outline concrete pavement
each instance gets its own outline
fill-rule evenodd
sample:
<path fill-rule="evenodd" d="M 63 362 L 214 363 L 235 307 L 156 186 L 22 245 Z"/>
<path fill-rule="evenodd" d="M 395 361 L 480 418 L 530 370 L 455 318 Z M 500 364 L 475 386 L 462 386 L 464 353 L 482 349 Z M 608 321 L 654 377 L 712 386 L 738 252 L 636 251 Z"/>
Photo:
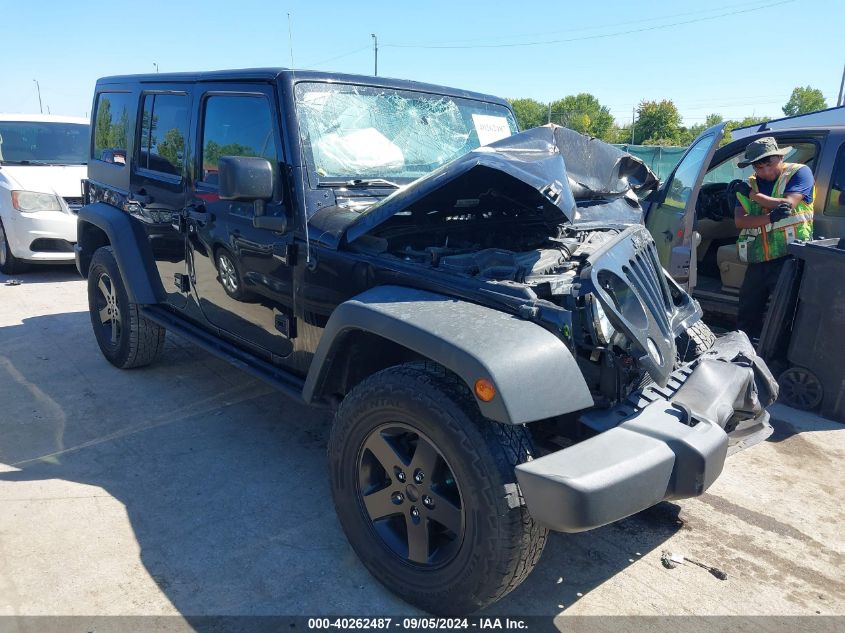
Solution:
<path fill-rule="evenodd" d="M 102 358 L 90 329 L 85 285 L 72 268 L 53 267 L 15 276 L 24 283 L 8 287 L 0 274 L 0 615 L 411 614 L 415 611 L 373 580 L 354 555 L 335 518 L 327 480 L 324 452 L 331 416 L 289 400 L 271 388 L 170 334 L 163 359 L 149 368 L 119 371 Z M 625 520 L 585 534 L 552 536 L 539 566 L 523 585 L 487 612 L 492 615 L 845 614 L 845 474 L 845 426 L 776 406 L 776 433 L 770 440 L 731 458 L 719 480 L 701 498 L 663 504 Z M 668 570 L 659 561 L 663 550 L 682 553 L 727 572 L 724 582 L 692 564 Z"/>

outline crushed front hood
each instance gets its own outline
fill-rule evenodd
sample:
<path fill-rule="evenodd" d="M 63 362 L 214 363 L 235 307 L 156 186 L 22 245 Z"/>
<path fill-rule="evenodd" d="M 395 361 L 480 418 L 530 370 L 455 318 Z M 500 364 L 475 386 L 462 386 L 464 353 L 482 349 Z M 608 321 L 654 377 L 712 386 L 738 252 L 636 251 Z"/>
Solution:
<path fill-rule="evenodd" d="M 440 213 L 452 214 L 473 211 L 482 195 L 491 196 L 502 203 L 541 210 L 548 219 L 560 222 L 590 220 L 588 209 L 581 213 L 575 201 L 618 199 L 626 196 L 639 214 L 636 192 L 653 188 L 659 183 L 656 176 L 642 161 L 604 142 L 556 125 L 547 125 L 518 134 L 479 148 L 445 165 L 395 192 L 368 209 L 347 227 L 346 240 L 353 241 L 396 214 L 412 208 L 425 214 Z"/>

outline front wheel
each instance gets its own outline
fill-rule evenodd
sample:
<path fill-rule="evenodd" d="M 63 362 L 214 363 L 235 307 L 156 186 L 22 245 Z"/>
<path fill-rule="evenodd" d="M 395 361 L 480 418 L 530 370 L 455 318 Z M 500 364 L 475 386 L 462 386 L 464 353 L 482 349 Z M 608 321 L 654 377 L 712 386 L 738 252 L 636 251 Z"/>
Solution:
<path fill-rule="evenodd" d="M 26 263 L 14 256 L 11 249 L 2 221 L 0 221 L 0 272 L 7 275 L 16 274 L 23 272 L 27 269 Z"/>
<path fill-rule="evenodd" d="M 533 521 L 521 501 L 513 467 L 531 457 L 530 438 L 525 427 L 499 424 L 483 418 L 466 386 L 456 377 L 432 364 L 410 364 L 389 368 L 366 379 L 344 399 L 338 411 L 328 444 L 332 492 L 339 519 L 350 543 L 366 567 L 386 587 L 410 603 L 435 614 L 468 614 L 491 604 L 520 584 L 537 563 L 548 532 Z"/>
<path fill-rule="evenodd" d="M 148 365 L 158 358 L 163 350 L 165 339 L 165 329 L 142 316 L 137 304 L 130 303 L 111 247 L 101 247 L 93 254 L 88 276 L 89 312 L 96 340 L 104 356 L 115 366 L 121 368 L 130 368 Z"/>

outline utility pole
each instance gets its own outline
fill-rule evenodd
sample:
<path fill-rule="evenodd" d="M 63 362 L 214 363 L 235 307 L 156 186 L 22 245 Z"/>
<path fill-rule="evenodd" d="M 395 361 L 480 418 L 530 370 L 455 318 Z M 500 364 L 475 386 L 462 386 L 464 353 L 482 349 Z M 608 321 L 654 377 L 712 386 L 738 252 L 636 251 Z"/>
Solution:
<path fill-rule="evenodd" d="M 549 102 L 548 115 L 548 119 L 547 123 L 550 124 L 551 124 L 552 109 L 552 102 Z"/>
<path fill-rule="evenodd" d="M 378 77 L 378 42 L 376 34 L 370 34 L 374 42 L 374 76 Z"/>
<path fill-rule="evenodd" d="M 635 118 L 635 116 L 636 106 L 632 106 L 632 117 L 631 138 L 631 145 L 635 144 L 634 143 Z"/>
<path fill-rule="evenodd" d="M 155 62 L 153 62 L 153 64 L 156 70 L 156 73 L 159 73 L 159 67 L 157 63 Z"/>
<path fill-rule="evenodd" d="M 33 80 L 36 84 L 38 96 L 40 113 L 44 114 L 43 113 L 43 110 L 40 91 L 40 87 L 39 83 L 37 79 L 33 79 Z"/>
<path fill-rule="evenodd" d="M 843 68 L 843 74 L 841 82 L 840 87 L 839 95 L 837 101 L 837 106 L 845 105 L 845 100 L 843 100 L 843 87 L 845 87 L 845 68 Z"/>

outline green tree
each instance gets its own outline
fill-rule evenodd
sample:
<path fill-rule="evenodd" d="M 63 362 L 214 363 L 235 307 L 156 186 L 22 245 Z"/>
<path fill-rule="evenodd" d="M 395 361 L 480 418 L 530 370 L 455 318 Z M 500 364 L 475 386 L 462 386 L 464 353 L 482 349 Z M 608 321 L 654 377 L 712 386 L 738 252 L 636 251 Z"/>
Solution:
<path fill-rule="evenodd" d="M 548 111 L 547 106 L 531 98 L 519 98 L 517 99 L 509 100 L 516 116 L 520 130 L 525 130 L 540 126 L 547 123 Z"/>
<path fill-rule="evenodd" d="M 96 118 L 94 139 L 95 137 L 95 151 L 98 158 L 101 151 L 109 147 L 109 137 L 111 122 L 111 101 L 107 98 L 101 97 Z"/>
<path fill-rule="evenodd" d="M 769 117 L 761 116 L 749 116 L 751 117 L 746 117 L 740 120 L 731 120 L 726 123 L 725 133 L 720 145 L 724 145 L 732 141 L 732 130 L 736 128 L 741 128 L 757 124 L 758 125 L 771 119 Z"/>
<path fill-rule="evenodd" d="M 171 128 L 164 134 L 164 139 L 157 144 L 157 150 L 160 156 L 165 157 L 173 166 L 181 167 L 185 144 L 184 137 L 178 128 Z"/>
<path fill-rule="evenodd" d="M 236 143 L 230 143 L 222 146 L 213 140 L 209 140 L 205 145 L 203 153 L 203 169 L 216 171 L 218 161 L 221 156 L 259 156 L 259 154 L 254 148 Z"/>
<path fill-rule="evenodd" d="M 663 100 L 659 101 L 642 101 L 637 108 L 637 119 L 635 124 L 634 137 L 635 144 L 665 145 L 679 144 L 681 138 L 681 117 L 677 108 L 671 100 Z"/>
<path fill-rule="evenodd" d="M 722 116 L 718 114 L 709 114 L 703 123 L 693 125 L 688 128 L 682 128 L 682 129 L 679 139 L 679 145 L 689 145 L 703 132 L 707 129 L 723 121 L 724 120 Z"/>
<path fill-rule="evenodd" d="M 117 148 L 125 150 L 128 146 L 128 134 L 129 120 L 127 108 L 125 106 L 118 121 L 110 126 L 109 135 L 109 143 L 108 147 Z"/>
<path fill-rule="evenodd" d="M 613 132 L 614 120 L 608 107 L 602 105 L 596 97 L 588 93 L 580 93 L 576 95 L 569 95 L 553 103 L 551 107 L 551 121 L 585 134 L 605 140 L 611 140 L 614 135 Z"/>
<path fill-rule="evenodd" d="M 821 110 L 828 107 L 822 92 L 809 86 L 804 87 L 796 87 L 793 91 L 790 98 L 786 104 L 782 109 L 783 113 L 788 116 L 793 116 Z"/>

